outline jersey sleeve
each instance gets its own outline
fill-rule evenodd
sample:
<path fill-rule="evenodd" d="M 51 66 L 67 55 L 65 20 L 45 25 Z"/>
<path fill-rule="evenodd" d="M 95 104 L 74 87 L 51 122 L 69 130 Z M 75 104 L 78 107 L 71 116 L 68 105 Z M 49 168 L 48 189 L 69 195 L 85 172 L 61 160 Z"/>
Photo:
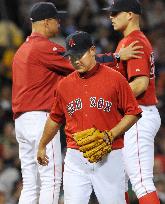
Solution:
<path fill-rule="evenodd" d="M 118 108 L 121 112 L 122 114 L 127 115 L 137 115 L 141 113 L 142 111 L 140 107 L 139 107 L 137 102 L 129 85 L 129 84 L 123 76 L 121 75 L 118 79 L 118 87 L 117 91 L 118 99 Z"/>
<path fill-rule="evenodd" d="M 102 64 L 109 66 L 115 66 L 117 63 L 117 61 L 113 53 L 109 52 L 111 53 L 99 54 L 97 54 L 96 57 L 96 61 Z"/>
<path fill-rule="evenodd" d="M 59 123 L 64 124 L 65 122 L 65 117 L 62 105 L 62 100 L 61 102 L 60 93 L 59 95 L 58 91 L 57 89 L 55 94 L 54 101 L 54 102 L 51 109 L 50 115 L 49 115 L 51 119 L 57 123 Z"/>
<path fill-rule="evenodd" d="M 69 60 L 63 56 L 65 49 L 61 47 L 49 46 L 48 48 L 43 49 L 39 51 L 40 57 L 40 62 L 49 69 L 58 73 L 65 76 L 71 73 L 75 70 Z"/>
<path fill-rule="evenodd" d="M 139 45 L 143 46 L 143 50 L 140 50 L 144 52 L 144 54 L 140 56 L 142 56 L 142 58 L 136 59 L 131 59 L 127 61 L 127 67 L 128 81 L 129 81 L 134 77 L 142 76 L 146 76 L 149 77 L 150 75 L 150 71 L 149 67 L 150 69 L 149 60 L 149 56 L 148 56 L 144 46 L 140 41 L 138 44 Z"/>

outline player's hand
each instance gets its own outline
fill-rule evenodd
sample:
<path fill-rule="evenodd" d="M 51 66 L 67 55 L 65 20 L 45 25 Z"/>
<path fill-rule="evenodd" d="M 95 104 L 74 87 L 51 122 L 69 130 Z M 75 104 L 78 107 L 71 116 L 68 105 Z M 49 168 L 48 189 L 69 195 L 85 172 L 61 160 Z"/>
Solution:
<path fill-rule="evenodd" d="M 46 154 L 46 147 L 41 147 L 39 146 L 37 155 L 37 159 L 39 164 L 44 166 L 48 165 L 49 161 L 49 159 L 47 155 Z"/>
<path fill-rule="evenodd" d="M 144 53 L 141 49 L 144 47 L 136 44 L 138 44 L 138 41 L 136 41 L 132 42 L 130 45 L 129 44 L 126 48 L 124 44 L 120 50 L 119 49 L 120 60 L 124 60 L 124 61 L 128 60 L 132 58 L 137 58 L 135 59 L 142 58 L 142 56 Z"/>

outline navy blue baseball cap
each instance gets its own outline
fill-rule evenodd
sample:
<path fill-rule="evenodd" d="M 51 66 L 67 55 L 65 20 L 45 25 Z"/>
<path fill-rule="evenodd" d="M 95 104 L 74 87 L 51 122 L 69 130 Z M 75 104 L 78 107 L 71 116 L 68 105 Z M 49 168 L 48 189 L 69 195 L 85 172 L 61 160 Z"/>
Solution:
<path fill-rule="evenodd" d="M 34 22 L 46 19 L 52 18 L 56 19 L 61 18 L 65 15 L 66 15 L 67 12 L 65 11 L 58 11 L 54 4 L 50 2 L 39 2 L 35 4 L 34 4 L 31 9 L 30 12 L 30 19 L 33 23 Z"/>
<path fill-rule="evenodd" d="M 80 31 L 76 31 L 76 32 L 70 35 L 66 38 L 66 51 L 64 55 L 64 56 L 73 55 L 77 56 L 80 55 L 78 56 L 85 54 L 85 53 L 90 47 L 94 46 L 93 40 L 92 39 L 90 35 L 86 32 Z"/>
<path fill-rule="evenodd" d="M 110 7 L 102 9 L 109 12 L 112 14 L 112 15 L 119 12 L 132 12 L 136 14 L 141 15 L 142 13 L 140 2 L 137 0 L 114 0 Z"/>

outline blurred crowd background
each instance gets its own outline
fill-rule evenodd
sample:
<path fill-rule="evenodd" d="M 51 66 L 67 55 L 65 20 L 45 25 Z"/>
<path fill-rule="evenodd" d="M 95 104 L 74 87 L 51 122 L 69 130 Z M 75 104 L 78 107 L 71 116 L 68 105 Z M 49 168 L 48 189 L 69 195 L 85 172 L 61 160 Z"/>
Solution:
<path fill-rule="evenodd" d="M 17 204 L 22 185 L 19 156 L 18 155 L 18 145 L 15 136 L 14 125 L 12 117 L 11 102 L 11 85 L 12 87 L 11 71 L 12 59 L 14 54 L 20 45 L 31 32 L 31 24 L 29 18 L 29 10 L 32 4 L 38 2 L 37 0 L 1 0 L 0 3 L 0 204 Z M 159 101 L 157 105 L 161 114 L 162 124 L 160 129 L 155 139 L 155 156 L 154 179 L 161 202 L 163 204 L 165 203 L 165 0 L 142 0 L 143 13 L 141 23 L 142 29 L 152 43 L 155 52 L 156 72 L 156 90 Z M 68 14 L 67 18 L 61 20 L 61 31 L 53 40 L 60 44 L 65 45 L 65 37 L 69 34 L 77 30 L 83 30 L 91 33 L 97 46 L 97 52 L 102 53 L 114 51 L 118 41 L 122 36 L 118 33 L 113 31 L 110 20 L 100 8 L 106 7 L 107 3 L 111 3 L 111 0 L 83 0 L 49 0 L 54 3 L 59 10 L 67 10 Z M 138 203 L 130 185 L 130 189 L 131 203 L 134 204 Z M 65 153 L 65 140 L 63 134 L 61 135 L 63 151 Z M 92 204 L 98 204 L 93 193 L 90 202 Z M 61 204 L 63 203 L 63 194 L 61 190 L 60 203 Z"/>

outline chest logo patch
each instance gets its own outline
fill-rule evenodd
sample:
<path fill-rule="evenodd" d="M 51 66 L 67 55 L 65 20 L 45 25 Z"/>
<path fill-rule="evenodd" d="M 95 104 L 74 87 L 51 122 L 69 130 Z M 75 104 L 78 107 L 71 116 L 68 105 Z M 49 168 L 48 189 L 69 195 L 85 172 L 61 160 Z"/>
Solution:
<path fill-rule="evenodd" d="M 112 103 L 113 102 L 111 102 L 100 97 L 101 98 L 94 97 L 90 97 L 89 100 L 89 107 L 92 108 L 97 108 L 95 109 L 101 110 L 105 112 L 109 112 L 111 111 Z M 78 98 L 68 103 L 66 107 L 68 113 L 71 117 L 73 115 L 75 111 L 81 110 L 83 108 L 83 104 L 81 98 Z"/>
<path fill-rule="evenodd" d="M 69 103 L 66 108 L 67 108 L 67 111 L 70 116 L 72 116 L 75 111 L 82 109 L 82 100 L 79 98 L 78 98 L 74 100 Z"/>

